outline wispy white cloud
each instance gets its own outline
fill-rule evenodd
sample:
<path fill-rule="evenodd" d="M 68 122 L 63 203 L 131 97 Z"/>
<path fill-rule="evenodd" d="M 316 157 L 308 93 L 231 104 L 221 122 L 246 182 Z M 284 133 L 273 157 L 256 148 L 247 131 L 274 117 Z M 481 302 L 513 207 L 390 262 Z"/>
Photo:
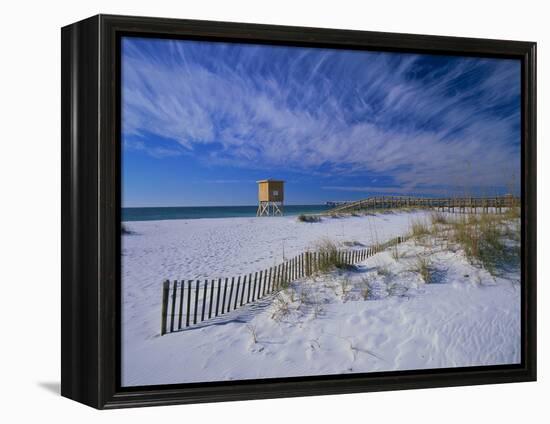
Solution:
<path fill-rule="evenodd" d="M 168 157 L 179 156 L 183 154 L 183 152 L 181 149 L 167 148 L 165 147 L 146 144 L 143 140 L 135 140 L 126 139 L 124 142 L 124 148 L 128 150 L 132 150 L 143 151 L 149 155 L 155 158 L 160 159 Z"/>
<path fill-rule="evenodd" d="M 285 168 L 300 172 L 339 176 L 367 175 L 390 175 L 396 190 L 405 187 L 435 187 L 443 183 L 450 186 L 494 186 L 517 182 L 519 178 L 519 64 L 511 61 L 471 58 L 429 58 L 413 55 L 205 43 L 182 41 L 125 39 L 123 54 L 123 131 L 125 138 L 143 140 L 142 149 L 157 158 L 184 151 L 207 163 L 262 169 Z M 175 149 L 156 150 L 151 145 L 150 133 L 173 141 Z"/>
<path fill-rule="evenodd" d="M 479 193 L 493 194 L 494 187 L 475 187 L 475 192 L 472 192 L 470 187 L 450 186 L 442 187 L 406 185 L 408 186 L 323 186 L 322 190 L 338 191 L 354 193 L 362 193 L 386 195 L 428 195 L 432 196 L 436 195 L 447 196 L 453 194 L 460 194 L 468 196 Z"/>

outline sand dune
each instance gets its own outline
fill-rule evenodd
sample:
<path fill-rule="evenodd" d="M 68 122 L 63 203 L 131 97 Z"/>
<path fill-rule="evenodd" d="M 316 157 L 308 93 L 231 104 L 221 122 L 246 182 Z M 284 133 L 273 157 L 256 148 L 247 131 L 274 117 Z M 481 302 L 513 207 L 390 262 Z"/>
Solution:
<path fill-rule="evenodd" d="M 215 277 L 254 271 L 281 262 L 284 247 L 285 257 L 293 256 L 326 237 L 338 242 L 353 241 L 367 245 L 405 234 L 412 219 L 422 216 L 425 212 L 416 212 L 324 220 L 320 223 L 298 223 L 294 217 L 272 218 L 234 218 L 166 221 L 132 222 L 127 225 L 135 234 L 123 237 L 123 385 L 158 384 L 398 370 L 516 363 L 520 361 L 520 302 L 519 273 L 509 274 L 502 278 L 494 278 L 484 270 L 470 265 L 461 251 L 453 252 L 434 246 L 417 246 L 411 240 L 399 246 L 399 260 L 395 260 L 390 252 L 382 252 L 364 261 L 354 271 L 338 272 L 294 282 L 291 289 L 277 298 L 273 296 L 196 328 L 160 337 L 160 286 L 163 279 Z M 434 270 L 434 282 L 426 285 L 414 269 L 418 255 L 429 256 Z"/>

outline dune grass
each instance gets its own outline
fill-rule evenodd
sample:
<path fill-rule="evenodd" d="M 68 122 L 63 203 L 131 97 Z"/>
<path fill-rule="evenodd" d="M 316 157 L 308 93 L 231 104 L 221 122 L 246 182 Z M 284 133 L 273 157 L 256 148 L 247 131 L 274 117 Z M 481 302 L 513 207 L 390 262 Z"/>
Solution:
<path fill-rule="evenodd" d="M 300 222 L 311 223 L 316 223 L 321 221 L 321 219 L 320 217 L 316 215 L 312 215 L 300 214 L 297 218 L 297 220 Z"/>
<path fill-rule="evenodd" d="M 452 240 L 463 248 L 466 255 L 471 261 L 477 261 L 483 265 L 491 274 L 495 274 L 499 264 L 510 259 L 510 251 L 505 242 L 505 237 L 508 227 L 505 222 L 505 218 L 498 215 L 488 214 L 478 215 L 470 215 L 456 220 L 451 223 L 452 229 L 451 236 Z"/>
<path fill-rule="evenodd" d="M 416 262 L 416 266 L 415 271 L 419 273 L 423 281 L 427 284 L 432 283 L 432 269 L 430 260 L 426 257 L 418 256 Z"/>
<path fill-rule="evenodd" d="M 411 231 L 412 237 L 418 239 L 430 234 L 430 228 L 428 224 L 424 219 L 419 218 L 417 219 L 413 219 L 411 222 Z"/>
<path fill-rule="evenodd" d="M 498 266 L 518 258 L 517 248 L 511 247 L 509 242 L 519 242 L 519 227 L 516 223 L 519 218 L 519 208 L 511 208 L 501 214 L 492 213 L 476 214 L 466 214 L 458 216 L 450 216 L 438 212 L 431 215 L 431 228 L 426 222 L 417 220 L 411 223 L 411 232 L 414 238 L 421 238 L 431 233 L 436 237 L 447 240 L 452 245 L 457 246 L 463 250 L 467 258 L 473 263 L 478 263 L 494 275 L 498 272 Z"/>
<path fill-rule="evenodd" d="M 319 254 L 320 259 L 319 264 L 319 272 L 327 272 L 335 268 L 343 269 L 348 267 L 348 265 L 342 261 L 341 261 L 337 246 L 334 242 L 329 239 L 324 239 L 319 242 L 317 246 L 317 250 Z"/>

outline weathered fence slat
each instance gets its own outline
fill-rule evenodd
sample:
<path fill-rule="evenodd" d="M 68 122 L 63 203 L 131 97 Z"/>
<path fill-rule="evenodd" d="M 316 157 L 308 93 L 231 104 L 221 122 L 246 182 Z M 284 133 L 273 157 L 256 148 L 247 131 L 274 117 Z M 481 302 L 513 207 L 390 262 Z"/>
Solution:
<path fill-rule="evenodd" d="M 241 278 L 241 276 L 238 276 L 236 289 L 234 305 L 233 309 L 236 309 L 238 305 L 239 290 Z"/>
<path fill-rule="evenodd" d="M 267 289 L 269 294 L 270 293 L 272 292 L 272 275 L 273 267 L 270 267 L 269 270 L 268 285 Z"/>
<path fill-rule="evenodd" d="M 218 280 L 217 290 L 216 301 L 215 316 L 217 317 L 219 314 L 220 293 L 221 291 L 221 283 L 222 279 L 220 277 Z"/>
<path fill-rule="evenodd" d="M 246 288 L 246 274 L 243 279 L 243 289 L 241 293 L 241 306 L 243 306 L 244 302 L 244 292 Z"/>
<path fill-rule="evenodd" d="M 259 274 L 258 284 L 257 288 L 256 299 L 260 299 L 261 295 L 261 291 L 262 279 L 264 271 L 262 269 Z M 256 289 L 256 286 L 255 287 Z"/>
<path fill-rule="evenodd" d="M 254 302 L 255 300 L 255 296 L 257 284 L 257 280 L 258 272 L 255 272 L 254 279 L 253 287 L 252 292 L 251 301 Z"/>
<path fill-rule="evenodd" d="M 231 308 L 232 294 L 233 294 L 234 286 L 234 276 L 233 278 L 232 276 L 230 289 L 228 303 L 227 308 L 227 312 L 230 312 Z"/>
<path fill-rule="evenodd" d="M 172 297 L 171 312 L 170 327 L 170 331 L 173 332 L 174 330 L 175 312 L 177 291 L 177 283 L 175 280 L 173 284 Z"/>
<path fill-rule="evenodd" d="M 224 284 L 223 298 L 222 303 L 221 314 L 223 315 L 225 311 L 226 297 L 227 291 L 228 279 L 226 276 Z"/>
<path fill-rule="evenodd" d="M 194 316 L 193 323 L 196 324 L 197 322 L 198 303 L 199 291 L 199 280 L 196 280 L 195 285 L 195 293 L 194 312 Z"/>
<path fill-rule="evenodd" d="M 202 303 L 201 322 L 205 320 L 205 313 L 206 305 L 207 291 L 208 283 L 206 279 L 204 282 L 204 286 Z"/>
<path fill-rule="evenodd" d="M 249 274 L 249 275 L 247 291 L 247 304 L 250 303 L 251 293 L 252 275 L 252 273 Z"/>
<path fill-rule="evenodd" d="M 214 285 L 215 281 L 216 280 L 212 279 L 210 285 L 210 294 L 209 311 L 208 318 L 210 319 L 212 316 L 212 309 L 213 305 Z"/>
<path fill-rule="evenodd" d="M 188 283 L 188 292 L 187 301 L 186 326 L 187 328 L 190 324 L 190 319 L 191 299 L 191 288 L 192 280 L 189 280 Z"/>
<path fill-rule="evenodd" d="M 287 268 L 286 283 L 288 287 L 288 283 L 292 280 L 292 263 L 290 258 L 287 262 Z"/>
<path fill-rule="evenodd" d="M 165 280 L 163 284 L 162 298 L 161 323 L 161 335 L 162 335 L 166 334 L 167 330 L 167 313 L 169 293 L 169 288 L 170 284 L 169 280 Z"/>
<path fill-rule="evenodd" d="M 184 294 L 185 293 L 184 280 L 180 280 L 180 299 L 179 303 L 178 324 L 178 329 L 179 331 L 182 327 L 183 314 Z"/>
<path fill-rule="evenodd" d="M 261 288 L 259 291 L 261 295 L 262 299 L 266 295 L 267 291 L 266 284 L 267 286 L 268 269 L 265 269 L 263 275 L 263 282 Z"/>
<path fill-rule="evenodd" d="M 279 289 L 280 281 L 281 268 L 281 264 L 280 264 L 276 267 L 276 271 L 275 286 L 274 285 L 276 291 L 277 290 Z"/>

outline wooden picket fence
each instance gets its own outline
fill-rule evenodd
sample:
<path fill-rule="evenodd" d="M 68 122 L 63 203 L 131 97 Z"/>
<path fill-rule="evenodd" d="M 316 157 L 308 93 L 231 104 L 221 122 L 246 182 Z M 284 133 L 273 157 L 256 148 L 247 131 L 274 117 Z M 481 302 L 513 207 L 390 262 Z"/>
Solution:
<path fill-rule="evenodd" d="M 339 250 L 335 252 L 315 251 L 306 251 L 276 266 L 263 270 L 239 276 L 213 279 L 182 280 L 164 281 L 162 289 L 161 335 L 176 332 L 228 313 L 243 306 L 254 302 L 287 287 L 289 283 L 298 279 L 312 275 L 326 268 L 326 264 L 337 262 L 348 265 L 353 265 L 385 249 L 389 246 L 403 242 L 406 237 L 397 237 L 385 243 L 362 249 Z"/>

